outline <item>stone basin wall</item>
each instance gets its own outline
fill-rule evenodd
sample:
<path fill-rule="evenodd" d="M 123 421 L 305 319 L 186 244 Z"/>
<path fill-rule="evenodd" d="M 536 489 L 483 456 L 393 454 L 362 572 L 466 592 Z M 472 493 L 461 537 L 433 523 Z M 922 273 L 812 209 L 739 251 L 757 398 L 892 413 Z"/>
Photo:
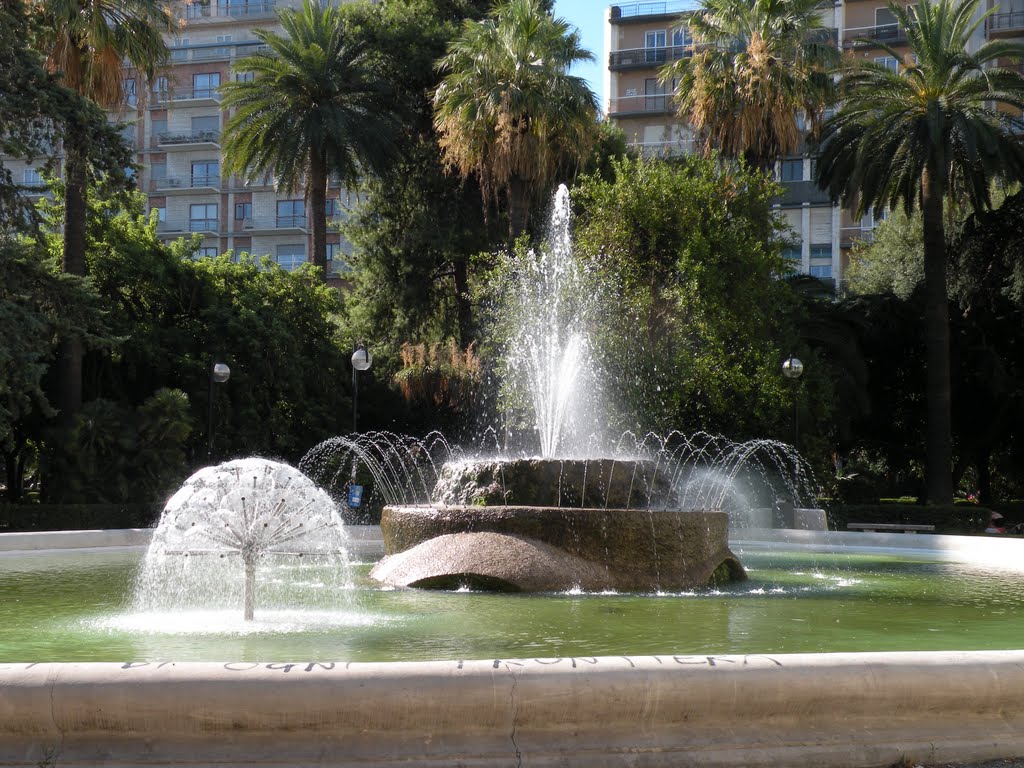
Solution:
<path fill-rule="evenodd" d="M 539 542 L 600 566 L 606 571 L 614 588 L 625 591 L 675 590 L 745 578 L 742 567 L 727 546 L 728 516 L 722 511 L 649 511 L 614 509 L 577 509 L 518 506 L 458 507 L 385 507 L 381 524 L 387 555 L 397 555 L 441 536 L 471 533 L 496 533 Z"/>

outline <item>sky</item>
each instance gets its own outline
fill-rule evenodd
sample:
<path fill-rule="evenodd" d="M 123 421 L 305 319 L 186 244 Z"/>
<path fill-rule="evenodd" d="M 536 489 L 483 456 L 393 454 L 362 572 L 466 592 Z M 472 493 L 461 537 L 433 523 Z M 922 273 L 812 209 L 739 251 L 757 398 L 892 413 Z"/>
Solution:
<path fill-rule="evenodd" d="M 598 96 L 600 101 L 604 102 L 603 86 L 605 57 L 604 44 L 604 22 L 607 6 L 613 4 L 610 0 L 554 0 L 555 16 L 563 18 L 581 31 L 583 47 L 594 53 L 596 61 L 574 70 L 573 73 L 586 78 L 591 88 Z"/>

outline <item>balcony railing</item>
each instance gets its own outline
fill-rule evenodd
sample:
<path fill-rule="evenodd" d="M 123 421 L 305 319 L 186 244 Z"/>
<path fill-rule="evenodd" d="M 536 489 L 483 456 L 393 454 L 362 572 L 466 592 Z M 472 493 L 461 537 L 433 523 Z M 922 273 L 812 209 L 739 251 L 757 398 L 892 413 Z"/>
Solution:
<path fill-rule="evenodd" d="M 193 144 L 210 144 L 219 145 L 220 132 L 213 130 L 198 130 L 200 131 L 177 132 L 162 132 L 157 135 L 157 144 L 164 146 L 186 145 Z"/>
<path fill-rule="evenodd" d="M 219 222 L 217 218 L 208 219 L 190 219 L 188 231 L 193 232 L 217 232 L 219 227 Z"/>
<path fill-rule="evenodd" d="M 221 179 L 219 175 L 197 175 L 187 176 L 173 176 L 155 179 L 151 179 L 150 186 L 153 191 L 161 191 L 180 189 L 219 189 L 221 185 Z"/>
<path fill-rule="evenodd" d="M 821 189 L 815 181 L 805 180 L 780 182 L 783 190 L 781 195 L 777 198 L 779 203 L 783 205 L 790 205 L 802 203 L 821 204 L 831 203 L 830 193 Z"/>
<path fill-rule="evenodd" d="M 197 101 L 211 101 L 219 104 L 221 100 L 219 87 L 177 87 L 172 89 L 153 90 L 150 102 L 151 106 L 162 106 L 174 102 Z"/>
<path fill-rule="evenodd" d="M 276 228 L 305 228 L 306 224 L 306 215 L 278 215 L 276 218 Z"/>
<path fill-rule="evenodd" d="M 204 61 L 234 59 L 251 55 L 260 52 L 267 52 L 271 51 L 270 46 L 255 42 L 251 42 L 232 44 L 216 44 L 174 47 L 169 48 L 171 61 L 177 63 L 189 61 Z"/>
<path fill-rule="evenodd" d="M 194 2 L 186 7 L 186 19 L 195 20 L 207 18 L 222 18 L 227 19 L 268 17 L 273 15 L 276 11 L 276 2 L 272 0 L 255 1 L 257 2 L 229 3 L 219 2 L 215 4 Z"/>
<path fill-rule="evenodd" d="M 609 58 L 609 66 L 611 70 L 633 68 L 641 68 L 662 65 L 669 61 L 675 61 L 685 57 L 692 56 L 693 50 L 691 46 L 686 45 L 629 49 L 612 52 Z"/>
<path fill-rule="evenodd" d="M 986 19 L 986 27 L 988 32 L 1016 32 L 1024 29 L 1024 12 L 1007 12 L 993 14 Z"/>
<path fill-rule="evenodd" d="M 695 0 L 655 0 L 651 1 L 615 5 L 611 6 L 611 19 L 630 18 L 677 14 L 698 9 L 701 4 Z"/>
<path fill-rule="evenodd" d="M 844 48 L 859 48 L 870 47 L 878 43 L 884 43 L 892 46 L 907 44 L 907 31 L 895 23 L 874 26 L 846 29 L 844 33 Z"/>
<path fill-rule="evenodd" d="M 305 230 L 307 226 L 306 216 L 302 215 L 297 216 L 283 216 L 260 218 L 246 218 L 240 222 L 241 227 L 236 220 L 236 229 L 246 230 L 269 231 L 279 229 L 300 229 Z"/>
<path fill-rule="evenodd" d="M 877 224 L 876 226 L 866 227 L 862 226 L 842 227 L 840 231 L 840 240 L 844 247 L 855 242 L 862 242 L 868 244 L 874 243 L 877 230 Z"/>
<path fill-rule="evenodd" d="M 649 95 L 628 96 L 611 99 L 610 114 L 619 115 L 626 113 L 655 113 L 666 114 L 674 111 L 674 106 L 671 94 L 653 94 Z"/>
<path fill-rule="evenodd" d="M 692 139 L 680 140 L 671 141 L 641 142 L 632 142 L 629 146 L 640 151 L 644 157 L 671 156 L 686 154 L 692 154 L 695 150 L 695 141 Z"/>

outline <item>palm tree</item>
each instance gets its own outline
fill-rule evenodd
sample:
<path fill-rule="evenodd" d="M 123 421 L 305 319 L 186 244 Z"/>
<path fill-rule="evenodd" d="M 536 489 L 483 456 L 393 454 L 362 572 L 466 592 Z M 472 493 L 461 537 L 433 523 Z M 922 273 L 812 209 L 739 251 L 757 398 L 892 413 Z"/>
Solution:
<path fill-rule="evenodd" d="M 307 0 L 301 9 L 286 9 L 277 13 L 285 35 L 257 28 L 252 32 L 269 49 L 236 62 L 235 70 L 255 73 L 253 79 L 225 84 L 222 88 L 224 106 L 236 110 L 225 126 L 225 170 L 252 179 L 273 176 L 279 189 L 291 193 L 304 190 L 312 232 L 312 262 L 326 272 L 326 194 L 329 175 L 346 185 L 355 185 L 365 172 L 381 171 L 390 155 L 397 121 L 384 82 L 373 73 L 369 41 L 350 35 L 337 8 Z"/>
<path fill-rule="evenodd" d="M 593 55 L 581 47 L 579 34 L 564 20 L 550 15 L 539 0 L 502 0 L 482 22 L 467 21 L 438 66 L 445 75 L 435 94 L 435 120 L 445 164 L 465 178 L 476 173 L 487 206 L 504 197 L 509 214 L 509 237 L 513 240 L 526 230 L 531 202 L 547 191 L 560 160 L 584 158 L 592 142 L 596 124 L 597 100 L 582 78 L 568 74 L 574 63 L 594 60 Z"/>
<path fill-rule="evenodd" d="M 823 8 L 832 9 L 832 3 L 819 0 L 704 0 L 702 9 L 692 14 L 687 23 L 696 43 L 691 49 L 692 54 L 665 65 L 660 76 L 663 86 L 673 86 L 678 115 L 692 127 L 706 154 L 717 152 L 728 158 L 743 158 L 749 166 L 768 171 L 779 158 L 799 152 L 806 134 L 800 119 L 804 118 L 813 134 L 823 121 L 824 109 L 831 104 L 834 90 L 830 72 L 838 59 L 838 51 L 820 16 Z"/>
<path fill-rule="evenodd" d="M 35 0 L 35 9 L 42 15 L 45 34 L 39 41 L 48 69 L 58 74 L 63 85 L 107 109 L 120 110 L 123 104 L 124 61 L 151 80 L 156 69 L 168 56 L 162 33 L 178 29 L 178 21 L 161 0 Z M 65 200 L 62 268 L 66 273 L 85 276 L 86 212 L 86 191 L 89 172 L 86 139 L 78 130 L 65 130 L 63 136 Z M 76 340 L 62 343 L 58 358 L 59 404 L 62 418 L 67 422 L 80 409 L 82 397 L 81 346 Z"/>
<path fill-rule="evenodd" d="M 953 502 L 949 317 L 946 280 L 947 264 L 944 219 L 946 197 L 952 205 L 965 198 L 976 209 L 989 207 L 993 179 L 1024 179 L 1024 147 L 1016 130 L 1024 99 L 1024 77 L 1001 64 L 1024 60 L 1024 45 L 1000 40 L 989 41 L 972 54 L 967 51 L 971 35 L 992 11 L 972 21 L 981 0 L 923 0 L 908 9 L 890 2 L 889 7 L 908 38 L 909 51 L 905 56 L 885 44 L 881 48 L 902 63 L 896 72 L 872 62 L 858 61 L 844 73 L 841 86 L 842 108 L 824 127 L 817 173 L 819 183 L 847 202 L 859 201 L 859 212 L 902 203 L 907 212 L 921 207 L 925 257 L 925 324 L 927 373 L 926 494 L 929 503 L 943 504 Z"/>

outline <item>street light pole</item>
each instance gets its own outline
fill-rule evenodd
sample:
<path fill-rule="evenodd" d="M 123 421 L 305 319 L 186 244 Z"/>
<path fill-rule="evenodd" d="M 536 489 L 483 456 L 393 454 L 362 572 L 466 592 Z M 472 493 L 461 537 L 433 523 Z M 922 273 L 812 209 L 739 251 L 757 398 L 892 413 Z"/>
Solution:
<path fill-rule="evenodd" d="M 211 357 L 208 374 L 209 380 L 208 413 L 208 439 L 207 462 L 211 460 L 212 453 L 213 433 L 213 417 L 214 407 L 215 383 L 220 384 L 227 382 L 230 377 L 230 369 L 227 364 L 219 362 L 215 362 L 215 358 Z"/>
<path fill-rule="evenodd" d="M 352 367 L 353 403 L 353 433 L 358 432 L 358 372 L 368 370 L 372 364 L 372 355 L 363 343 L 358 343 L 351 357 Z"/>
<path fill-rule="evenodd" d="M 793 418 L 794 440 L 793 445 L 796 449 L 799 440 L 798 407 L 799 380 L 803 373 L 804 369 L 803 363 L 791 353 L 789 357 L 782 363 L 782 372 L 785 378 L 790 379 L 794 383 L 793 406 Z"/>

